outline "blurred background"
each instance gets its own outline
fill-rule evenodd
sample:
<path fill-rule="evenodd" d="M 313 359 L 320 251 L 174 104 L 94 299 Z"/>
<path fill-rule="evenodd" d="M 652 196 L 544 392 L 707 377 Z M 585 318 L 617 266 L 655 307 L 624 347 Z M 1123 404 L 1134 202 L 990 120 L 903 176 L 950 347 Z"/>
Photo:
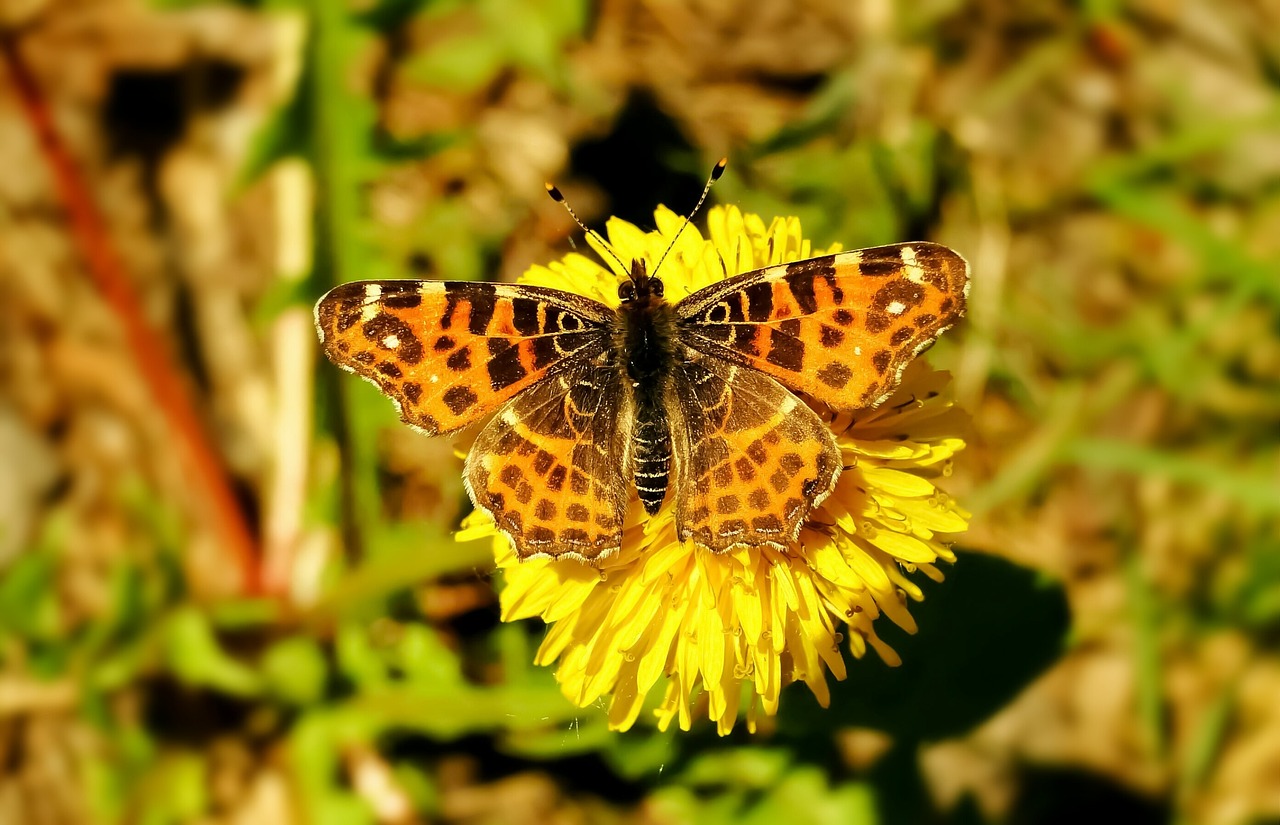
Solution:
<path fill-rule="evenodd" d="M 0 823 L 588 823 L 844 822 L 1043 823 L 1103 816 L 1135 823 L 1280 822 L 1280 14 L 1265 0 L 1051 0 L 1047 2 L 839 0 L 377 0 L 239 3 L 123 0 L 5 0 L 0 18 Z M 718 157 L 731 163 L 711 198 L 765 215 L 798 215 L 813 242 L 855 247 L 925 238 L 955 246 L 974 267 L 969 319 L 929 353 L 975 421 L 949 489 L 975 516 L 945 583 L 926 583 L 917 636 L 880 628 L 905 661 L 892 670 L 873 656 L 855 663 L 824 712 L 797 686 L 758 733 L 608 731 L 600 708 L 576 709 L 532 658 L 544 628 L 498 622 L 491 546 L 451 537 L 467 510 L 454 445 L 411 433 L 374 389 L 318 360 L 310 306 L 334 282 L 372 277 L 507 278 L 564 254 L 582 235 L 541 186 L 554 179 L 591 226 L 615 214 L 650 228 L 656 203 L 685 211 Z"/>

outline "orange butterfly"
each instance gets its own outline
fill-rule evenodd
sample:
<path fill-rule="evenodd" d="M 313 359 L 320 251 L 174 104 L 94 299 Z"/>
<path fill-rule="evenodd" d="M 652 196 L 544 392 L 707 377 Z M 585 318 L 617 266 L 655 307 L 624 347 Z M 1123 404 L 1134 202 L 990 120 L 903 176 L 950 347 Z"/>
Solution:
<path fill-rule="evenodd" d="M 616 309 L 580 295 L 532 285 L 475 282 L 373 281 L 341 284 L 319 300 L 314 314 L 326 355 L 339 366 L 372 381 L 398 405 L 403 420 L 428 435 L 449 434 L 492 415 L 465 460 L 465 485 L 476 507 L 491 515 L 522 558 L 541 555 L 594 561 L 619 549 L 632 486 L 650 516 L 673 494 L 678 537 L 714 552 L 794 542 L 809 512 L 833 490 L 843 465 L 834 435 L 796 391 L 841 412 L 876 407 L 896 388 L 904 367 L 964 315 L 969 279 L 966 261 L 946 246 L 921 242 L 842 252 L 751 271 L 716 282 L 672 304 L 643 260 L 633 260 Z M 720 161 L 707 186 L 724 170 Z"/>

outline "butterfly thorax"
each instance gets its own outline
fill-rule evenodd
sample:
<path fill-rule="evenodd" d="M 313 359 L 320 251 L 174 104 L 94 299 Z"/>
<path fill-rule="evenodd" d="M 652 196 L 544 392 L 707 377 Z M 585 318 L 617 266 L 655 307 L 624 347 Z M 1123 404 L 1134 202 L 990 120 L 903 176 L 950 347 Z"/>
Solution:
<path fill-rule="evenodd" d="M 675 315 L 673 307 L 664 299 L 662 281 L 648 275 L 643 260 L 634 260 L 630 279 L 620 286 L 619 322 L 614 343 L 617 364 L 626 370 L 626 383 L 632 390 L 635 413 L 633 433 L 634 479 L 640 499 L 649 515 L 656 514 L 665 496 L 668 484 L 671 453 L 670 431 L 664 402 L 674 358 Z"/>

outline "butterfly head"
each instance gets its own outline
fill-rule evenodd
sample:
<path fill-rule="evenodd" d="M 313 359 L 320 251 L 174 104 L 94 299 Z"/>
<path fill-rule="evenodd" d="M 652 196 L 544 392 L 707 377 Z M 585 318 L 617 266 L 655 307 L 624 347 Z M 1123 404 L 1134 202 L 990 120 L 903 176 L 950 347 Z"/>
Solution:
<path fill-rule="evenodd" d="M 627 280 L 620 283 L 618 293 L 619 299 L 623 304 L 636 305 L 642 305 L 655 298 L 660 299 L 664 294 L 664 287 L 662 281 L 648 274 L 646 265 L 643 259 L 633 259 L 630 273 Z"/>

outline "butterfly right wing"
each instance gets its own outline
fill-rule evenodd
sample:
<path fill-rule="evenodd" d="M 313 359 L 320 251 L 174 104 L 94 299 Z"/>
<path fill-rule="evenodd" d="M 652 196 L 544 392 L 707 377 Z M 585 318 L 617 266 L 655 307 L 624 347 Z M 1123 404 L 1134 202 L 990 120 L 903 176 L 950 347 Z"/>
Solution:
<path fill-rule="evenodd" d="M 338 366 L 374 383 L 397 404 L 403 421 L 431 436 L 452 432 L 484 418 L 516 395 L 550 375 L 599 355 L 609 344 L 608 326 L 615 313 L 604 305 L 584 297 L 557 290 L 527 285 L 475 282 L 405 281 L 351 282 L 336 287 L 318 301 L 314 315 L 325 353 Z"/>
<path fill-rule="evenodd" d="M 535 556 L 568 557 L 592 563 L 620 549 L 626 512 L 631 495 L 633 408 L 632 396 L 622 384 L 622 374 L 602 356 L 591 363 L 581 363 L 539 382 L 515 399 L 486 425 L 469 452 L 463 480 L 475 505 L 492 516 L 498 529 L 510 538 L 518 556 L 523 559 Z"/>
<path fill-rule="evenodd" d="M 935 243 L 915 242 L 836 253 L 747 272 L 709 285 L 682 300 L 676 307 L 684 343 L 699 351 L 767 373 L 790 389 L 803 392 L 835 409 L 849 411 L 877 406 L 898 386 L 904 367 L 963 316 L 968 292 L 969 266 L 959 254 Z"/>

